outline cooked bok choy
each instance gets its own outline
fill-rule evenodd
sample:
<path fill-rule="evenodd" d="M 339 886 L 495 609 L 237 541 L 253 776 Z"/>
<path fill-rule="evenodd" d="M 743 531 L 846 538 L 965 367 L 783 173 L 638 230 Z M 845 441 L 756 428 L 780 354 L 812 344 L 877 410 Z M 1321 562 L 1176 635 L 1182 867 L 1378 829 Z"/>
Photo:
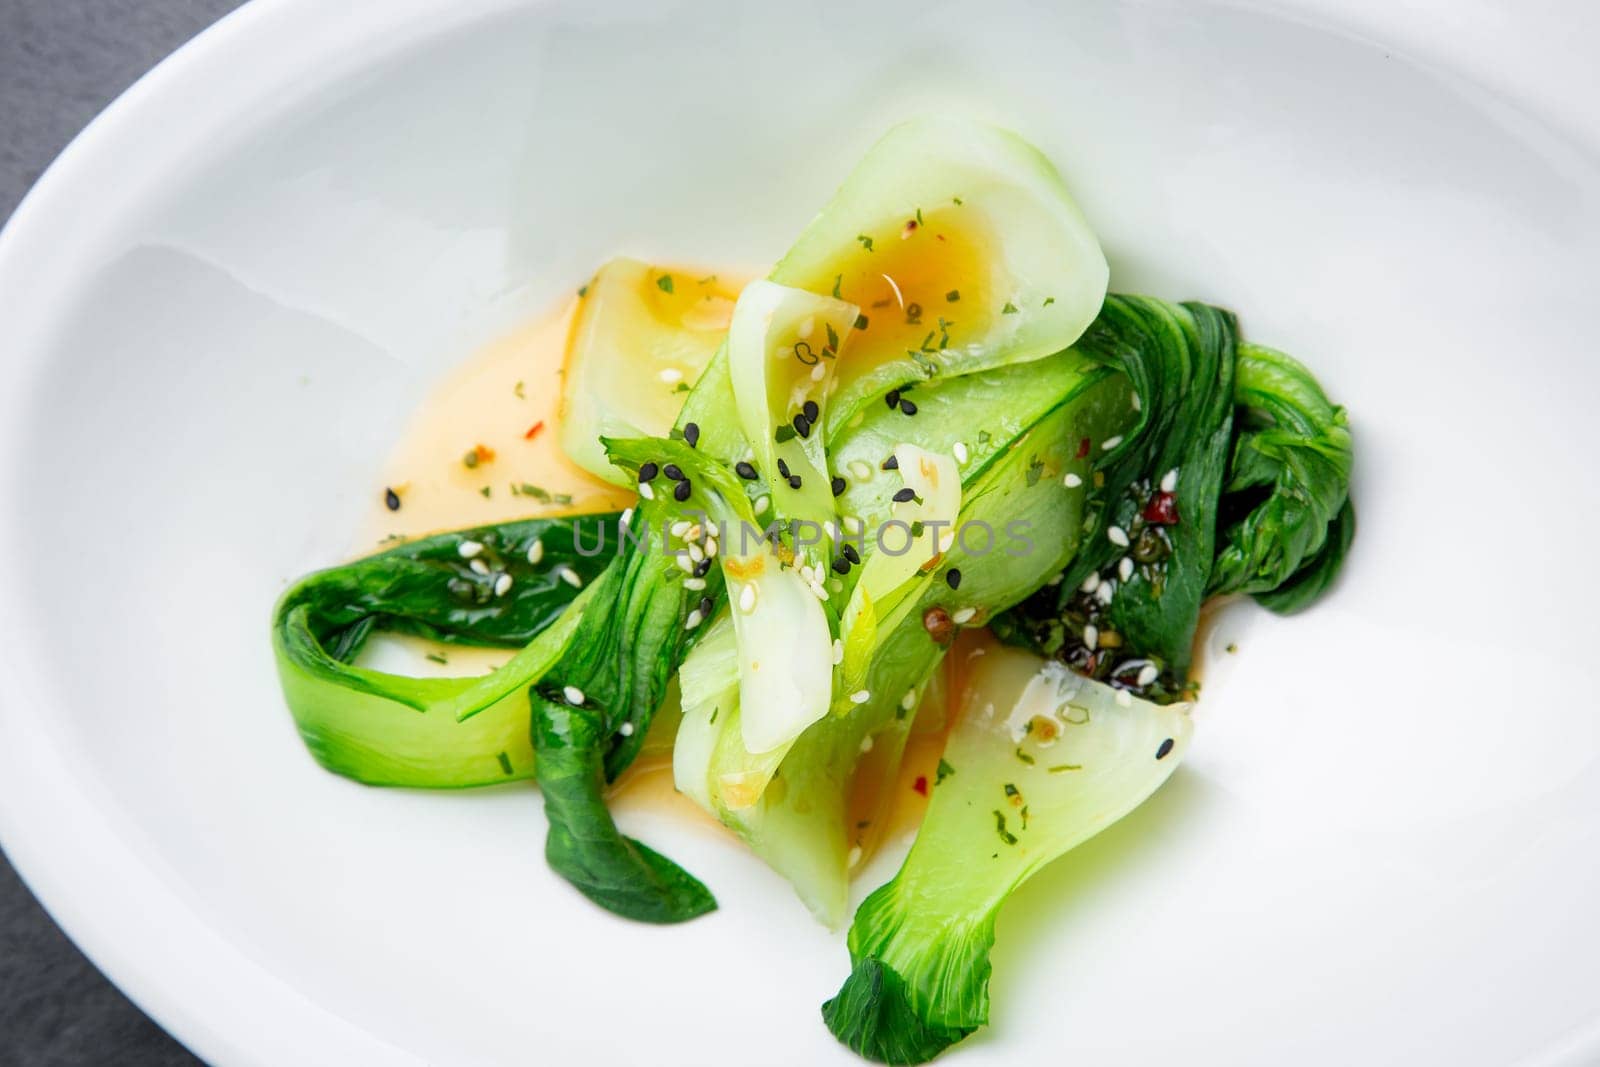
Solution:
<path fill-rule="evenodd" d="M 942 118 L 897 126 L 870 150 L 766 279 L 741 287 L 618 258 L 583 287 L 565 355 L 559 436 L 568 458 L 597 477 L 638 488 L 637 506 L 620 516 L 525 520 L 430 537 L 303 579 L 280 601 L 273 627 L 283 689 L 306 743 L 325 768 L 371 784 L 456 788 L 535 777 L 545 798 L 548 863 L 589 899 L 618 915 L 658 924 L 685 921 L 717 906 L 709 890 L 670 859 L 616 830 L 606 791 L 645 748 L 670 740 L 674 783 L 787 879 L 822 923 L 846 922 L 849 876 L 876 842 L 911 732 L 949 733 L 922 826 L 897 876 L 866 898 L 850 929 L 851 972 L 823 1019 L 846 1046 L 884 1063 L 922 1063 L 986 1023 L 994 919 L 1012 891 L 1035 872 L 1142 803 L 1188 752 L 1194 635 L 1207 598 L 1242 593 L 1281 613 L 1305 608 L 1332 586 L 1354 537 L 1347 418 L 1294 358 L 1241 340 L 1233 314 L 1218 307 L 1112 294 L 1099 244 L 1053 166 L 1012 133 Z M 482 677 L 409 678 L 376 671 L 357 660 L 371 635 L 385 630 L 513 651 L 503 666 Z M 955 685 L 942 661 L 958 639 L 978 654 Z"/>

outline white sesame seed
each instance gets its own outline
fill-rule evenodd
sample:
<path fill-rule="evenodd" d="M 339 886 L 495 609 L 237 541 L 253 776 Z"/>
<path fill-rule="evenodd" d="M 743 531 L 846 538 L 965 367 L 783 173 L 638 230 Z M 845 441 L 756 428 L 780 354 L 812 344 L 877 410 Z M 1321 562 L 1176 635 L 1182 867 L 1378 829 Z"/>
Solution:
<path fill-rule="evenodd" d="M 681 370 L 674 368 L 665 368 L 659 372 L 659 377 L 661 381 L 667 384 L 675 384 L 682 381 L 684 376 Z"/>
<path fill-rule="evenodd" d="M 807 316 L 800 324 L 797 330 L 798 337 L 803 340 L 808 339 L 814 331 L 814 316 Z"/>
<path fill-rule="evenodd" d="M 1063 484 L 1068 488 L 1076 488 L 1082 485 L 1082 478 L 1077 474 L 1072 472 L 1068 472 L 1063 479 Z"/>
<path fill-rule="evenodd" d="M 1115 594 L 1115 588 L 1112 582 L 1106 580 L 1098 588 L 1095 593 L 1096 598 L 1103 604 L 1109 604 L 1112 600 Z"/>
<path fill-rule="evenodd" d="M 812 370 L 810 376 L 812 381 L 819 382 L 825 377 L 826 370 L 825 365 L 819 362 Z"/>
<path fill-rule="evenodd" d="M 1142 410 L 1142 402 L 1137 392 L 1130 395 L 1130 401 L 1131 407 L 1134 412 L 1138 412 Z"/>
<path fill-rule="evenodd" d="M 748 615 L 753 611 L 756 605 L 758 593 L 755 583 L 745 583 L 739 592 L 738 607 L 741 612 Z"/>
<path fill-rule="evenodd" d="M 704 543 L 704 554 L 707 559 L 714 558 L 717 554 L 719 550 L 719 542 L 713 537 L 708 537 Z"/>
<path fill-rule="evenodd" d="M 967 464 L 969 460 L 969 453 L 966 445 L 962 442 L 957 441 L 952 447 L 952 453 L 958 464 L 963 465 Z"/>
<path fill-rule="evenodd" d="M 1160 485 L 1160 489 L 1164 492 L 1171 493 L 1176 490 L 1178 478 L 1178 469 L 1174 468 L 1166 473 L 1161 480 Z"/>
<path fill-rule="evenodd" d="M 810 588 L 813 593 L 820 600 L 826 601 L 828 598 L 828 591 L 819 583 L 814 581 L 810 583 Z"/>
<path fill-rule="evenodd" d="M 702 614 L 697 607 L 690 612 L 685 621 L 684 628 L 687 630 L 693 630 L 702 622 L 703 618 Z"/>
<path fill-rule="evenodd" d="M 900 707 L 905 710 L 909 711 L 916 705 L 917 693 L 914 687 L 907 690 L 900 702 Z"/>
<path fill-rule="evenodd" d="M 1124 556 L 1118 563 L 1118 574 L 1121 580 L 1126 581 L 1130 580 L 1134 571 L 1134 562 L 1131 557 Z"/>
<path fill-rule="evenodd" d="M 581 588 L 583 584 L 583 580 L 579 574 L 570 567 L 564 565 L 558 572 L 561 580 L 573 588 Z"/>
<path fill-rule="evenodd" d="M 972 607 L 965 607 L 958 610 L 951 615 L 952 621 L 958 625 L 967 623 L 975 617 L 976 613 L 976 609 Z"/>
<path fill-rule="evenodd" d="M 1098 640 L 1099 632 L 1097 627 L 1093 624 L 1087 624 L 1083 630 L 1083 642 L 1090 651 L 1094 651 L 1098 646 Z"/>
<path fill-rule="evenodd" d="M 1118 705 L 1124 707 L 1129 707 L 1132 703 L 1131 695 L 1125 690 L 1119 689 L 1115 691 L 1115 700 Z"/>
<path fill-rule="evenodd" d="M 461 558 L 466 559 L 471 559 L 477 556 L 482 552 L 484 547 L 482 543 L 474 540 L 464 540 L 458 546 L 458 552 Z"/>
<path fill-rule="evenodd" d="M 473 572 L 482 576 L 488 576 L 489 569 L 482 559 L 471 559 L 469 566 Z"/>
<path fill-rule="evenodd" d="M 1102 444 L 1102 451 L 1109 451 L 1121 444 L 1123 439 L 1121 435 L 1117 435 L 1105 440 Z"/>
<path fill-rule="evenodd" d="M 854 704 L 859 705 L 868 702 L 871 698 L 870 690 L 862 689 L 850 694 L 849 700 Z"/>
<path fill-rule="evenodd" d="M 837 526 L 830 520 L 825 520 L 823 524 L 823 528 L 831 543 L 839 541 L 839 531 Z"/>
<path fill-rule="evenodd" d="M 697 564 L 704 560 L 705 556 L 704 552 L 698 544 L 690 542 L 687 546 L 686 550 L 689 558 Z"/>
<path fill-rule="evenodd" d="M 690 526 L 685 536 L 689 541 L 700 541 L 704 539 L 706 535 L 705 529 L 700 523 L 696 523 Z"/>
<path fill-rule="evenodd" d="M 705 579 L 697 577 L 690 577 L 683 580 L 682 584 L 684 588 L 693 591 L 701 591 L 705 589 L 707 584 Z"/>
<path fill-rule="evenodd" d="M 1079 588 L 1081 592 L 1088 593 L 1093 593 L 1100 583 L 1100 578 L 1097 572 L 1090 572 L 1083 580 Z"/>
<path fill-rule="evenodd" d="M 1119 526 L 1113 525 L 1108 528 L 1107 533 L 1108 540 L 1120 547 L 1127 547 L 1130 543 L 1127 533 Z"/>
<path fill-rule="evenodd" d="M 638 484 L 638 492 L 641 498 L 648 500 L 652 500 L 656 497 L 650 484 L 646 482 L 642 482 Z"/>
<path fill-rule="evenodd" d="M 692 573 L 695 568 L 695 564 L 685 553 L 675 553 L 674 558 L 678 567 L 686 572 Z"/>
<path fill-rule="evenodd" d="M 506 595 L 513 585 L 513 577 L 509 574 L 503 573 L 496 579 L 493 589 L 495 596 L 500 597 Z"/>
<path fill-rule="evenodd" d="M 690 529 L 690 523 L 686 520 L 680 520 L 675 522 L 669 527 L 669 531 L 672 536 L 679 539 L 684 539 Z"/>
<path fill-rule="evenodd" d="M 631 521 L 634 515 L 634 508 L 630 506 L 624 510 L 620 517 L 620 525 L 625 527 L 631 524 Z"/>
<path fill-rule="evenodd" d="M 847 856 L 847 868 L 852 868 L 859 864 L 862 854 L 861 846 L 852 846 Z"/>
<path fill-rule="evenodd" d="M 539 564 L 542 560 L 544 556 L 544 548 L 542 540 L 536 539 L 530 546 L 527 551 L 527 558 L 529 563 L 533 565 Z"/>
<path fill-rule="evenodd" d="M 769 509 L 771 502 L 770 496 L 763 494 L 754 501 L 753 508 L 756 513 L 764 513 Z"/>
<path fill-rule="evenodd" d="M 832 661 L 835 666 L 842 662 L 844 655 L 844 642 L 840 639 L 835 639 L 832 644 Z"/>
<path fill-rule="evenodd" d="M 1152 664 L 1147 664 L 1140 671 L 1137 677 L 1137 684 L 1141 687 L 1146 687 L 1152 684 L 1159 676 L 1159 669 Z"/>
<path fill-rule="evenodd" d="M 862 738 L 859 750 L 861 754 L 865 754 L 871 751 L 873 747 L 873 740 L 871 736 L 867 735 Z"/>
<path fill-rule="evenodd" d="M 861 460 L 853 460 L 848 465 L 849 474 L 857 481 L 866 481 L 871 479 L 873 471 L 873 467 Z"/>
<path fill-rule="evenodd" d="M 582 705 L 585 701 L 585 696 L 582 690 L 574 686 L 568 685 L 563 688 L 563 696 L 567 703 L 576 706 Z"/>
<path fill-rule="evenodd" d="M 625 737 L 631 736 L 634 732 L 634 725 L 630 722 L 624 722 L 619 727 L 618 732 Z"/>

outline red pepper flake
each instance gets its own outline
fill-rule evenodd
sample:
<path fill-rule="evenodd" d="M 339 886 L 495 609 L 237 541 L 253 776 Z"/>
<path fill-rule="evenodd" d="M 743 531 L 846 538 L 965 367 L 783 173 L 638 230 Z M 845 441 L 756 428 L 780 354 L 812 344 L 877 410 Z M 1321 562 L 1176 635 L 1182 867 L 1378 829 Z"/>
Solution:
<path fill-rule="evenodd" d="M 1158 525 L 1176 525 L 1179 521 L 1175 494 L 1158 490 L 1150 499 L 1142 511 L 1142 516 L 1147 522 Z"/>
<path fill-rule="evenodd" d="M 1076 458 L 1081 459 L 1089 455 L 1091 447 L 1091 442 L 1089 438 L 1085 437 L 1080 442 L 1076 454 Z"/>
<path fill-rule="evenodd" d="M 541 420 L 536 422 L 524 433 L 524 440 L 531 440 L 537 436 L 544 428 L 544 422 Z"/>
<path fill-rule="evenodd" d="M 926 776 L 918 776 L 913 785 L 913 790 L 924 797 L 928 796 L 928 782 Z"/>
<path fill-rule="evenodd" d="M 492 462 L 495 458 L 496 454 L 494 450 L 480 443 L 474 447 L 474 452 L 479 462 L 484 463 Z"/>

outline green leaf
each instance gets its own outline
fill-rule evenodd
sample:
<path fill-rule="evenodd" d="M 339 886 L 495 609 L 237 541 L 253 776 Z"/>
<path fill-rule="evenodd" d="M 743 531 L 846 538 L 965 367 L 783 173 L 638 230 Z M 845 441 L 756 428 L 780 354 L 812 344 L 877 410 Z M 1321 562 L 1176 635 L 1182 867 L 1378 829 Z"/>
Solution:
<path fill-rule="evenodd" d="M 714 910 L 717 904 L 707 888 L 672 861 L 618 831 L 604 803 L 604 778 L 600 750 L 607 733 L 603 715 L 590 709 L 568 705 L 561 700 L 534 693 L 533 742 L 538 757 L 545 810 L 549 825 L 545 854 L 550 866 L 593 902 L 620 916 L 650 923 L 680 923 Z"/>

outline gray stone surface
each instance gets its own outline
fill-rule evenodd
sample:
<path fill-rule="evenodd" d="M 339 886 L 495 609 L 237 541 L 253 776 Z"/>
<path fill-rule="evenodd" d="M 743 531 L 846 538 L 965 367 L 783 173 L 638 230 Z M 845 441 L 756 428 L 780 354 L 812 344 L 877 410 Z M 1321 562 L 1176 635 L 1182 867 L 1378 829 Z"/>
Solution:
<path fill-rule="evenodd" d="M 237 5 L 237 0 L 0 0 L 0 220 L 6 220 L 28 189 L 70 139 L 116 95 L 186 40 Z M 0 858 L 0 1067 L 73 1067 L 106 1064 L 133 1067 L 198 1062 L 106 981 L 48 918 L 7 863 Z"/>

